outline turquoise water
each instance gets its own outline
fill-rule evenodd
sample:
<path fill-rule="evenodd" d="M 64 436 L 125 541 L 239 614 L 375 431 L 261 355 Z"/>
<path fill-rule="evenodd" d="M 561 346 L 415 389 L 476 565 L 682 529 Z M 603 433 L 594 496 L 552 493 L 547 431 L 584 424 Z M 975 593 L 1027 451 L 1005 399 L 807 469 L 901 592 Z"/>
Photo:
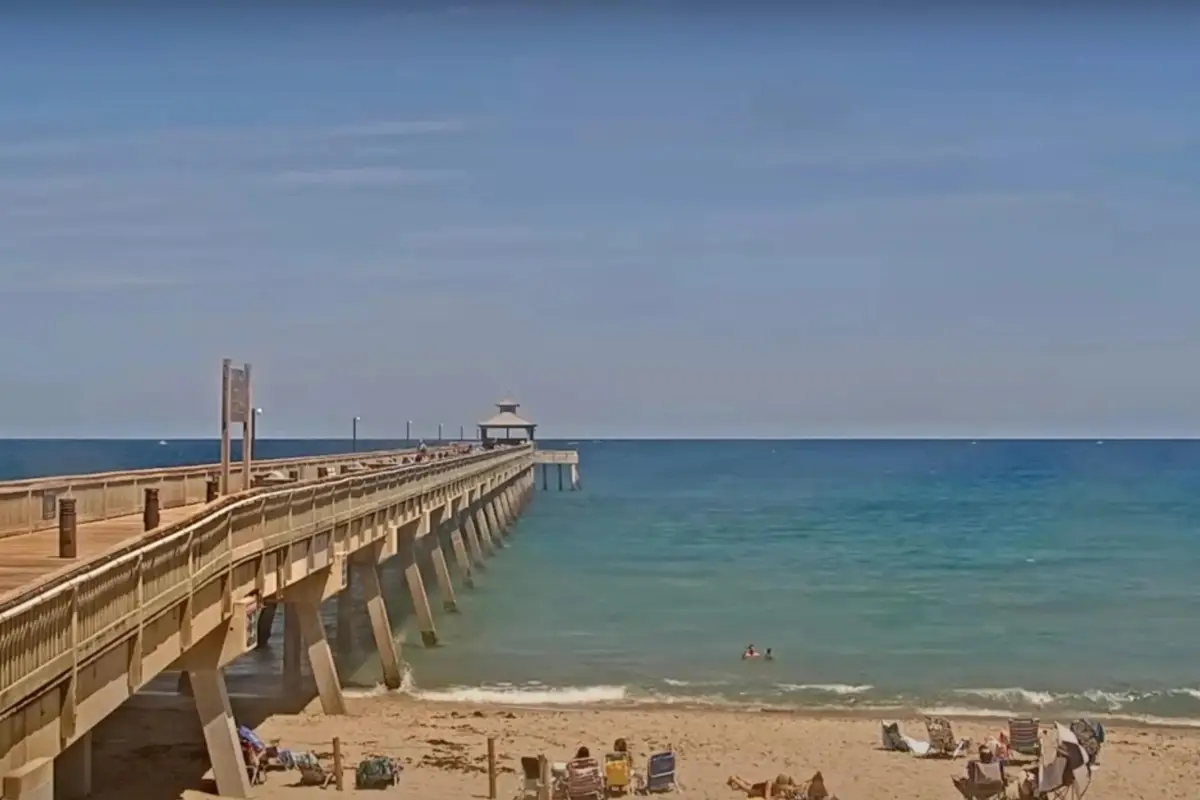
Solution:
<path fill-rule="evenodd" d="M 475 591 L 458 592 L 463 614 L 438 617 L 443 648 L 405 647 L 416 692 L 432 697 L 519 702 L 704 702 L 851 707 L 951 708 L 965 713 L 1022 708 L 1200 719 L 1200 442 L 679 442 L 580 442 L 584 492 L 542 492 Z M 739 655 L 747 643 L 776 651 L 774 662 L 743 662 Z M 367 663 L 353 678 L 370 684 L 374 665 Z M 404 606 L 402 585 L 390 584 L 398 606 Z"/>
<path fill-rule="evenodd" d="M 1022 708 L 1200 720 L 1200 442 L 678 442 L 580 442 L 584 492 L 539 492 L 505 551 L 491 561 L 475 592 L 459 588 L 460 615 L 437 614 L 443 648 L 404 647 L 412 671 L 409 691 L 432 697 L 518 702 L 689 702 L 846 708 L 951 708 L 965 713 Z M 0 451 L 0 478 L 215 461 L 217 442 L 8 441 Z M 231 669 L 233 691 L 276 687 L 280 647 L 241 658 Z M 369 688 L 379 677 L 361 607 L 356 650 L 339 661 L 347 682 Z M 384 576 L 389 605 L 406 641 L 420 642 L 406 621 L 409 603 L 398 565 L 389 563 Z M 349 450 L 349 442 L 262 440 L 258 447 L 268 457 Z M 740 661 L 741 649 L 750 642 L 779 654 L 772 663 Z M 389 442 L 361 442 L 363 450 L 396 445 Z"/>

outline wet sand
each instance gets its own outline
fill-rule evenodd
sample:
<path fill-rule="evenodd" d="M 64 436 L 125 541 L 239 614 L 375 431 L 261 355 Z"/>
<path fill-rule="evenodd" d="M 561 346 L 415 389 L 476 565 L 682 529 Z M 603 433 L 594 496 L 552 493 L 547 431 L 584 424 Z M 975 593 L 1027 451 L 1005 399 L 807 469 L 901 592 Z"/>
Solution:
<path fill-rule="evenodd" d="M 965 760 L 925 760 L 879 748 L 879 720 L 858 716 L 687 709 L 527 708 L 432 703 L 390 697 L 351 699 L 349 717 L 325 717 L 314 703 L 299 711 L 284 712 L 265 703 L 235 702 L 239 719 L 255 726 L 262 737 L 294 749 L 330 753 L 334 736 L 340 737 L 348 768 L 370 753 L 398 758 L 405 766 L 400 789 L 405 796 L 435 798 L 487 798 L 487 737 L 495 737 L 499 765 L 498 798 L 512 798 L 519 787 L 520 756 L 544 754 L 554 761 L 566 761 L 581 744 L 601 757 L 618 737 L 626 738 L 640 766 L 652 750 L 673 746 L 679 758 L 679 777 L 685 797 L 729 800 L 745 796 L 725 785 L 731 773 L 759 782 L 783 772 L 802 782 L 821 769 L 828 789 L 842 799 L 953 800 L 961 797 L 949 779 L 965 770 Z M 185 707 L 174 709 L 122 709 L 95 732 L 94 777 L 99 800 L 174 800 L 185 788 L 214 791 L 195 713 Z M 1087 798 L 1098 800 L 1144 800 L 1195 795 L 1200 784 L 1200 729 L 1106 725 L 1107 740 Z M 270 772 L 253 796 L 269 800 L 320 796 L 322 789 L 296 786 L 296 772 Z M 1001 730 L 1004 720 L 954 719 L 955 734 L 979 742 Z M 899 719 L 907 735 L 925 736 L 921 719 Z M 381 796 L 381 792 L 353 791 L 353 771 L 347 770 L 345 795 Z M 1053 749 L 1052 720 L 1043 720 L 1044 742 Z"/>

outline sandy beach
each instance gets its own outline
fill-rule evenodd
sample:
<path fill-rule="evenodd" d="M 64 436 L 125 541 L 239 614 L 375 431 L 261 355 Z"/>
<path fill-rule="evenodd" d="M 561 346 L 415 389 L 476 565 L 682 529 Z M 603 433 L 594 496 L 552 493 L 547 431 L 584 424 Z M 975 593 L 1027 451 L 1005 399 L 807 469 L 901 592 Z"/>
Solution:
<path fill-rule="evenodd" d="M 486 741 L 496 736 L 499 767 L 498 798 L 512 798 L 519 785 L 519 757 L 544 753 L 553 760 L 566 760 L 581 744 L 602 755 L 618 737 L 626 738 L 639 764 L 653 750 L 672 745 L 678 755 L 682 797 L 734 800 L 745 795 L 725 786 L 731 773 L 759 782 L 783 772 L 803 781 L 819 768 L 830 791 L 840 798 L 951 800 L 960 797 L 949 779 L 963 772 L 965 760 L 925 760 L 879 748 L 879 720 L 864 717 L 697 709 L 525 708 L 432 703 L 391 697 L 352 699 L 349 717 L 325 717 L 314 704 L 292 714 L 235 702 L 240 719 L 254 724 L 264 740 L 280 739 L 282 746 L 328 754 L 337 735 L 350 766 L 368 754 L 392 755 L 405 765 L 400 789 L 405 796 L 429 798 L 487 798 Z M 184 788 L 214 790 L 205 777 L 207 762 L 194 712 L 184 709 L 124 709 L 105 722 L 95 734 L 95 796 L 104 800 L 133 797 L 155 800 L 179 797 Z M 1133 800 L 1190 796 L 1200 784 L 1200 729 L 1124 726 L 1112 724 L 1088 798 L 1099 800 Z M 321 789 L 296 786 L 296 772 L 271 772 L 253 794 L 264 800 L 319 796 Z M 1002 728 L 1003 720 L 954 719 L 955 734 L 980 741 Z M 913 735 L 923 730 L 920 718 L 900 719 L 903 729 Z M 348 771 L 345 794 L 379 796 L 379 792 L 353 791 L 353 775 Z"/>

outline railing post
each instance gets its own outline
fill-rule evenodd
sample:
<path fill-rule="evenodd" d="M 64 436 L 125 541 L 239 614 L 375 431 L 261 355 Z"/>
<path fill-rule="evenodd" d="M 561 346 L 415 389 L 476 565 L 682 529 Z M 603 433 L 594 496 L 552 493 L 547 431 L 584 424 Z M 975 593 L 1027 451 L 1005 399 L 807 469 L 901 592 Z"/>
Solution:
<path fill-rule="evenodd" d="M 59 558 L 75 558 L 77 554 L 77 529 L 76 498 L 59 498 Z"/>
<path fill-rule="evenodd" d="M 205 503 L 211 503 L 216 501 L 219 494 L 219 478 L 210 475 L 206 483 L 206 490 Z"/>
<path fill-rule="evenodd" d="M 160 519 L 159 493 L 159 489 L 155 488 L 145 488 L 144 493 L 143 525 L 144 531 L 150 531 L 158 527 Z"/>

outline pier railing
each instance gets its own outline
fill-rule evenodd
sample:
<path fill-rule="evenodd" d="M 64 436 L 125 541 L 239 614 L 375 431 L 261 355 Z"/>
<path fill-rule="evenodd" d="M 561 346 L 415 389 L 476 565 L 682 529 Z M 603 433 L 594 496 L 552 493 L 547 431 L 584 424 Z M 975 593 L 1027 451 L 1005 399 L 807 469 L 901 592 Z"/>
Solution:
<path fill-rule="evenodd" d="M 263 588 L 266 552 L 279 553 L 268 581 L 274 591 L 327 564 L 336 529 L 354 524 L 377 512 L 420 514 L 420 500 L 434 490 L 468 480 L 516 474 L 532 464 L 532 448 L 527 445 L 365 473 L 343 475 L 311 484 L 262 489 L 216 502 L 203 515 L 158 530 L 119 549 L 53 575 L 0 604 L 0 714 L 4 714 L 69 674 L 68 691 L 74 691 L 82 667 L 120 643 L 131 640 L 139 675 L 143 656 L 154 647 L 141 639 L 143 630 L 185 601 L 187 623 L 177 618 L 178 627 L 199 638 L 202 616 L 210 629 L 228 616 L 235 592 Z M 323 550 L 312 544 L 325 535 Z M 382 524 L 384 517 L 372 516 L 371 524 Z M 130 691 L 139 683 L 130 677 Z"/>
<path fill-rule="evenodd" d="M 577 451 L 571 450 L 540 450 L 535 451 L 535 463 L 540 464 L 579 464 L 579 455 Z"/>
<path fill-rule="evenodd" d="M 206 502 L 207 483 L 220 469 L 219 463 L 165 468 L 153 468 L 0 482 L 0 538 L 51 529 L 57 526 L 57 499 L 70 496 L 76 500 L 77 522 L 81 524 L 141 513 L 146 489 L 151 488 L 159 490 L 160 508 L 167 509 Z M 315 479 L 321 466 L 335 471 L 343 465 L 387 462 L 415 455 L 417 450 L 376 451 L 253 461 L 252 472 L 257 475 L 276 471 L 286 475 L 294 473 L 301 480 Z M 231 465 L 230 485 L 233 492 L 247 487 L 243 479 L 241 461 Z"/>

